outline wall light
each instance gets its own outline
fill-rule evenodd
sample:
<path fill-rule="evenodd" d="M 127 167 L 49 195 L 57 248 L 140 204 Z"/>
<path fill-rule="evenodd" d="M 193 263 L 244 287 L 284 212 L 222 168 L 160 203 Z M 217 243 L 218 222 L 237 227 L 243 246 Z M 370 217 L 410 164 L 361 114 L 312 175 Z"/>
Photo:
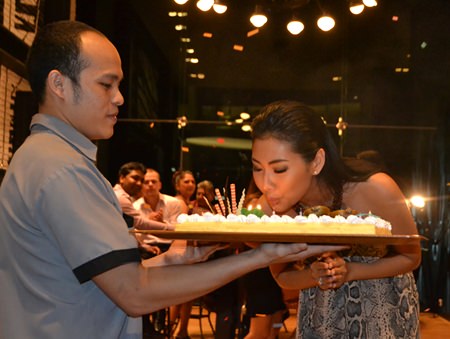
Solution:
<path fill-rule="evenodd" d="M 335 21 L 332 17 L 324 15 L 317 20 L 317 25 L 321 30 L 326 32 L 331 30 L 335 25 Z"/>
<path fill-rule="evenodd" d="M 258 28 L 262 27 L 268 20 L 261 7 L 262 6 L 256 5 L 255 10 L 251 17 L 250 16 L 250 21 L 253 25 L 254 26 Z"/>
<path fill-rule="evenodd" d="M 419 208 L 423 208 L 425 205 L 425 199 L 424 197 L 419 195 L 414 195 L 416 196 L 412 196 L 409 200 L 410 204 L 415 207 Z"/>

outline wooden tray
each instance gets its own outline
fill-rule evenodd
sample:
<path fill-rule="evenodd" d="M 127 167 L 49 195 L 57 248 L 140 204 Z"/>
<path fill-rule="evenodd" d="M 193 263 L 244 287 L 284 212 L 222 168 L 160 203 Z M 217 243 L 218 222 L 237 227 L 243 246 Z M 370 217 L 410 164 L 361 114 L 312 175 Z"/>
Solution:
<path fill-rule="evenodd" d="M 377 236 L 365 235 L 335 235 L 313 234 L 283 233 L 284 234 L 269 233 L 237 232 L 239 233 L 225 232 L 208 232 L 186 231 L 141 230 L 132 230 L 131 233 L 151 234 L 160 238 L 169 239 L 177 239 L 220 242 L 276 242 L 291 243 L 296 242 L 322 244 L 357 244 L 380 245 L 394 245 L 414 243 L 423 240 L 428 240 L 424 237 L 419 235 L 381 235 Z"/>

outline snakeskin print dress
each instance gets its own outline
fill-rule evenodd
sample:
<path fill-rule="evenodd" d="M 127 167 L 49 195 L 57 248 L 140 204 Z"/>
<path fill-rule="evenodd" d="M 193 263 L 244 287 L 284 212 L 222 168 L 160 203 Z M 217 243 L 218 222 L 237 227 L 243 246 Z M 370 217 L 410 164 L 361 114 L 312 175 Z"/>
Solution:
<path fill-rule="evenodd" d="M 300 292 L 298 318 L 297 339 L 338 339 L 342 338 L 377 339 L 420 338 L 419 325 L 419 298 L 412 272 L 390 278 L 350 281 L 338 289 L 323 291 L 318 287 L 306 289 Z M 346 261 L 371 263 L 386 254 L 386 248 L 364 247 L 360 246 L 352 248 L 351 252 L 343 256 Z"/>

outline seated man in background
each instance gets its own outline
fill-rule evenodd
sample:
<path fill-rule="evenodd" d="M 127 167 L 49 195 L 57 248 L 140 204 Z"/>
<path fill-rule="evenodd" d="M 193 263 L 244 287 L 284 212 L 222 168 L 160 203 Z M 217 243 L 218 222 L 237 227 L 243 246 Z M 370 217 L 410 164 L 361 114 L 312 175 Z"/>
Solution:
<path fill-rule="evenodd" d="M 137 229 L 162 229 L 160 230 L 169 229 L 173 229 L 173 226 L 158 221 L 152 220 L 141 215 L 141 213 L 134 208 L 133 203 L 135 201 L 134 197 L 140 196 L 145 173 L 146 169 L 144 165 L 138 162 L 130 162 L 121 166 L 118 175 L 118 182 L 114 187 L 114 191 L 119 201 L 126 220 L 130 217 L 132 218 L 132 223 L 130 222 L 129 227 L 133 227 Z"/>
<path fill-rule="evenodd" d="M 142 216 L 155 221 L 166 223 L 173 225 L 177 222 L 177 217 L 182 211 L 182 206 L 180 201 L 174 197 L 161 193 L 162 185 L 160 178 L 160 174 L 155 170 L 147 167 L 142 186 L 142 197 L 136 200 L 133 204 L 134 208 L 140 212 Z M 172 242 L 171 240 L 163 239 L 147 234 L 141 237 L 141 242 L 159 247 L 162 252 L 166 251 Z"/>

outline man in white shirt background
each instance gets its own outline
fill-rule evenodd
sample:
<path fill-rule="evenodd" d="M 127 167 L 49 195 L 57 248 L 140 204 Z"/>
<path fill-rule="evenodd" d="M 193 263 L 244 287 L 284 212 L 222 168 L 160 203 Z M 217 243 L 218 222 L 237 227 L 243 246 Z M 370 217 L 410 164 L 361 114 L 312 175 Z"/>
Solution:
<path fill-rule="evenodd" d="M 133 203 L 133 207 L 140 212 L 143 217 L 156 221 L 172 225 L 176 224 L 178 215 L 182 212 L 182 205 L 180 201 L 174 197 L 166 194 L 161 193 L 162 185 L 160 178 L 160 175 L 155 169 L 147 168 L 142 185 L 142 197 L 138 199 Z M 171 245 L 171 240 L 163 239 L 147 234 L 139 241 L 153 245 L 158 246 L 163 253 Z"/>

